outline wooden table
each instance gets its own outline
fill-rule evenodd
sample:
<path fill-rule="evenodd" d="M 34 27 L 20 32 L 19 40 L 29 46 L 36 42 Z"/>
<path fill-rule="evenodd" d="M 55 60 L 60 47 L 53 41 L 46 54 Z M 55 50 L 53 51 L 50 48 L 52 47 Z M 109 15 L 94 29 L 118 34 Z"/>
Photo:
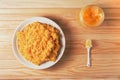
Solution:
<path fill-rule="evenodd" d="M 62 78 L 66 79 L 91 80 L 120 80 L 120 0 L 67 0 L 16 0 L 0 0 L 0 79 L 36 79 L 45 78 L 49 80 L 51 79 L 49 78 Z M 18 25 L 24 20 L 36 16 L 42 16 L 47 17 L 53 20 L 58 24 L 60 25 L 64 32 L 66 37 L 66 49 L 62 58 L 57 64 L 50 68 L 43 70 L 35 70 L 27 68 L 21 64 L 17 61 L 13 54 L 12 47 L 12 39 L 13 33 Z M 79 13 L 82 6 L 83 6 L 88 4 L 96 4 L 100 6 L 104 9 L 105 15 L 105 20 L 103 24 L 99 27 L 95 29 L 88 29 L 84 28 L 80 25 L 79 18 Z M 92 65 L 90 68 L 86 67 L 87 55 L 85 45 L 85 40 L 89 38 L 93 40 L 93 46 L 91 54 Z M 54 79 L 57 80 L 59 79 Z"/>

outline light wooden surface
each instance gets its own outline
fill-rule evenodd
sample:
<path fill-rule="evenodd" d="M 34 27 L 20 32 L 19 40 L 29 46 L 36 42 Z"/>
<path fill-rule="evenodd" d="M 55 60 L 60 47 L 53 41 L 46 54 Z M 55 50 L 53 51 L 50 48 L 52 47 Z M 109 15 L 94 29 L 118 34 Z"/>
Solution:
<path fill-rule="evenodd" d="M 36 79 L 45 78 L 48 80 L 50 80 L 50 78 L 59 78 L 66 79 L 91 80 L 120 80 L 120 0 L 10 0 L 0 0 L 0 79 Z M 11 40 L 16 27 L 24 20 L 36 16 L 44 16 L 49 18 L 53 20 L 58 24 L 60 25 L 64 32 L 66 37 L 66 49 L 62 58 L 57 64 L 52 67 L 48 69 L 42 70 L 35 70 L 27 68 L 20 64 L 16 59 L 13 54 L 12 47 L 11 43 L 12 44 Z M 79 22 L 79 17 L 80 8 L 85 5 L 87 5 L 88 4 L 96 4 L 100 6 L 104 9 L 105 13 L 105 20 L 104 22 L 99 28 L 95 29 L 86 29 L 81 26 Z M 90 68 L 86 67 L 87 55 L 85 45 L 85 40 L 89 38 L 93 40 L 93 47 L 91 55 L 92 65 Z M 54 79 L 57 80 L 59 79 Z"/>

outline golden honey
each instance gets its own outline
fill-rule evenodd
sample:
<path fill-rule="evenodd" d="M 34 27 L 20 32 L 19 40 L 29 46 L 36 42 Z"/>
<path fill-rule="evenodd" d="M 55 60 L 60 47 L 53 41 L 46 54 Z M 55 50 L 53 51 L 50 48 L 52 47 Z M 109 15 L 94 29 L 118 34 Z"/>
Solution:
<path fill-rule="evenodd" d="M 95 27 L 100 25 L 100 23 L 101 25 L 104 20 L 104 13 L 102 9 L 102 8 L 99 7 L 94 5 L 89 5 L 81 9 L 80 14 L 80 21 L 83 26 L 91 27 Z"/>

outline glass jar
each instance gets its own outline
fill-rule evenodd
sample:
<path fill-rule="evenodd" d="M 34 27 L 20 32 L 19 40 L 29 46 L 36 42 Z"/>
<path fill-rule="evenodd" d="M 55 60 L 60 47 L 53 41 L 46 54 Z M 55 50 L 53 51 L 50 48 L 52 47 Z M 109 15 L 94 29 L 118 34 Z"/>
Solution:
<path fill-rule="evenodd" d="M 104 13 L 102 9 L 102 8 L 99 7 L 95 5 L 89 5 L 84 7 L 83 7 L 80 12 L 80 21 L 82 25 L 83 26 L 93 28 L 91 27 L 96 27 L 100 25 L 101 25 L 104 20 Z"/>

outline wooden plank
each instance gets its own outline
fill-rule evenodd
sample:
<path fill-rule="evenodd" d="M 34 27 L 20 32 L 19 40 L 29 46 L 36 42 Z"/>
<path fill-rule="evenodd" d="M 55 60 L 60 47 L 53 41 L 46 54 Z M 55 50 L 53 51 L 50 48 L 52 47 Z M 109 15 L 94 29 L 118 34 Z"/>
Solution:
<path fill-rule="evenodd" d="M 72 14 L 74 13 L 74 15 L 76 11 L 77 13 L 80 12 L 81 8 L 57 8 L 58 11 L 56 11 L 56 8 L 13 8 L 7 9 L 3 8 L 1 9 L 0 10 L 0 14 L 6 14 L 10 15 L 13 14 L 11 15 L 18 14 L 35 14 L 48 13 L 49 11 L 49 14 L 64 14 L 65 16 L 65 13 L 69 14 L 73 13 Z M 111 14 L 110 16 L 115 16 L 117 14 L 118 17 L 120 13 L 120 8 L 104 8 L 102 9 L 106 12 L 104 13 L 107 13 L 107 15 L 104 16 L 108 16 L 108 14 Z M 60 11 L 62 12 L 59 12 Z"/>
<path fill-rule="evenodd" d="M 11 30 L 15 30 L 19 24 L 23 21 L 25 20 L 9 20 L 5 21 L 7 20 L 3 20 L 1 21 L 0 22 L 0 29 L 3 30 L 7 30 L 5 29 Z M 99 27 L 100 28 L 95 30 L 104 29 L 102 30 L 106 29 L 106 31 L 108 27 L 109 31 L 111 29 L 112 30 L 113 29 L 114 31 L 114 28 L 118 30 L 119 30 L 120 20 L 118 19 L 110 19 L 112 20 L 107 19 L 109 20 L 105 20 L 103 24 Z M 60 24 L 60 23 L 65 21 L 66 19 L 69 21 L 67 22 L 70 22 L 66 24 L 69 24 L 69 27 L 71 25 L 71 27 L 68 28 L 75 27 L 76 25 L 77 28 L 82 27 L 80 24 L 79 20 L 76 19 L 75 21 L 75 19 L 71 20 L 68 19 L 67 18 L 67 17 L 64 19 L 61 20 L 63 21 L 58 21 L 62 18 L 58 18 L 57 20 L 57 17 L 55 18 L 51 16 L 50 19 L 54 20 L 54 21 L 60 25 L 64 30 L 66 28 L 63 26 L 67 26 L 64 24 Z M 71 23 L 74 23 L 74 27 L 72 24 Z"/>
<path fill-rule="evenodd" d="M 22 0 L 10 0 L 12 1 L 6 0 L 1 0 L 0 3 L 1 7 L 0 5 L 0 8 L 80 8 L 86 5 L 91 4 L 95 4 L 99 5 L 103 7 L 110 8 L 114 8 L 114 7 L 116 8 L 120 8 L 120 1 L 118 0 L 88 0 L 90 1 L 86 0 L 70 0 L 72 1 L 66 0 L 24 0 L 26 1 Z"/>
<path fill-rule="evenodd" d="M 66 18 L 71 19 L 75 19 L 75 20 L 79 18 L 78 16 L 79 16 L 80 9 L 76 8 L 78 9 L 72 9 L 74 8 L 70 9 L 64 9 L 60 8 L 62 9 L 57 9 L 59 11 L 56 11 L 56 9 L 4 9 L 0 9 L 0 13 L 1 17 L 0 15 L 0 21 L 3 20 L 25 20 L 25 19 L 37 16 L 53 16 L 54 14 L 54 17 L 59 17 L 57 16 Z M 105 19 L 120 19 L 120 14 L 119 16 L 120 12 L 120 9 L 104 9 L 105 13 Z M 62 12 L 59 12 L 60 11 Z"/>

